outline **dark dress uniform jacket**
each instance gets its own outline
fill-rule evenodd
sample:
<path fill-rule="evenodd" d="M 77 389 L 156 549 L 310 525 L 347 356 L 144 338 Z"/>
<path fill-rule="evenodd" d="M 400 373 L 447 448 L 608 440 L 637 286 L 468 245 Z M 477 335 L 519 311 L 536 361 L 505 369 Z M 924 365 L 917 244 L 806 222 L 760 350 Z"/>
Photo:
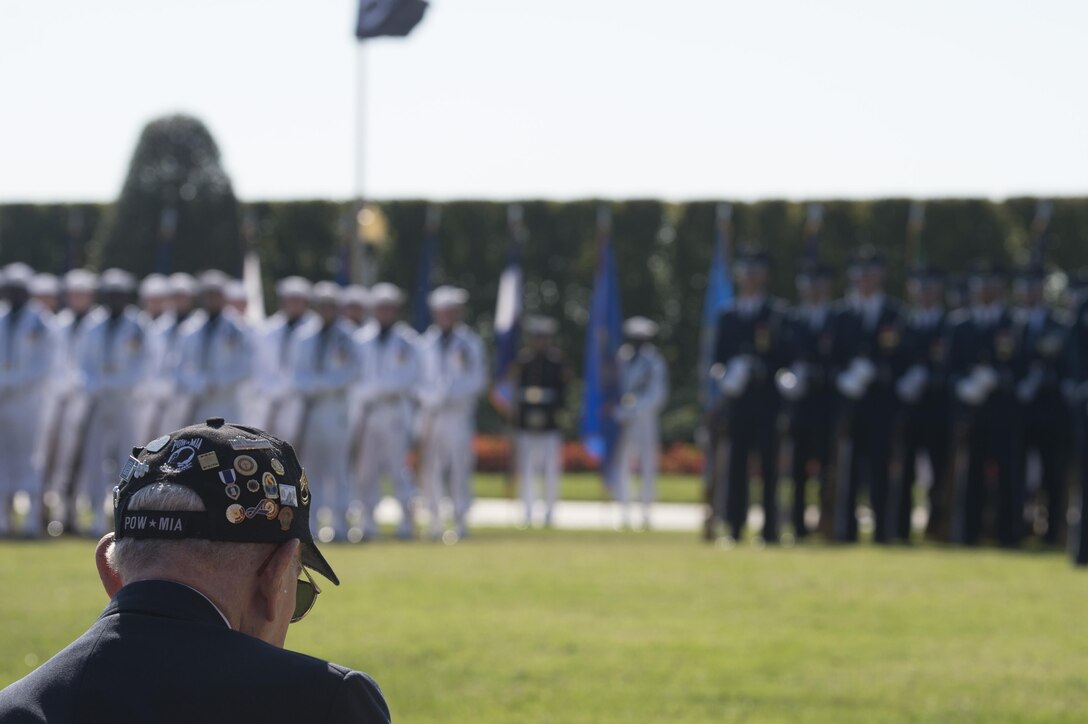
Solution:
<path fill-rule="evenodd" d="M 0 692 L 0 723 L 9 724 L 40 722 L 60 723 L 243 722 L 270 724 L 277 722 L 389 722 L 389 710 L 376 683 L 366 675 L 298 653 L 286 651 L 229 628 L 214 606 L 202 595 L 183 585 L 166 581 L 142 581 L 122 587 L 90 630 L 31 674 Z"/>
<path fill-rule="evenodd" d="M 517 387 L 518 400 L 516 421 L 519 429 L 530 431 L 548 432 L 559 430 L 559 414 L 565 404 L 565 371 L 562 353 L 557 349 L 553 348 L 542 352 L 527 349 L 522 352 L 517 361 Z"/>

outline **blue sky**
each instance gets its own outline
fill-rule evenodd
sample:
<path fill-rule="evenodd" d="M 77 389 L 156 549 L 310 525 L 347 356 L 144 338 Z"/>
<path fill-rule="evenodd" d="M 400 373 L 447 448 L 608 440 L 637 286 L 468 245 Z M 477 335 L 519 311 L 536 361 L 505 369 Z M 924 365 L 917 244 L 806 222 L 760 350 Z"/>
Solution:
<path fill-rule="evenodd" d="M 363 50 L 364 116 L 363 186 L 376 198 L 662 197 L 671 199 L 791 197 L 1082 195 L 1088 193 L 1087 3 L 1051 0 L 1015 2 L 959 0 L 901 2 L 674 0 L 435 0 L 423 24 L 406 40 L 375 40 Z M 241 198 L 351 197 L 355 183 L 355 91 L 358 56 L 352 33 L 354 2 L 342 0 L 2 0 L 0 25 L 0 200 L 107 200 L 117 195 L 139 130 L 150 119 L 176 110 L 194 114 L 208 123 Z"/>

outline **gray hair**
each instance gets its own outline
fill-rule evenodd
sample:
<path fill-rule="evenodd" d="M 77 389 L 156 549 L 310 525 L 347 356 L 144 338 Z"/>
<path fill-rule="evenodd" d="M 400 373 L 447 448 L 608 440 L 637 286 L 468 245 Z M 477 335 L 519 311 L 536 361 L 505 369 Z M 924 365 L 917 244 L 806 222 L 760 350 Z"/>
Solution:
<path fill-rule="evenodd" d="M 212 575 L 246 566 L 258 566 L 261 555 L 267 552 L 267 544 L 229 542 L 198 539 L 169 540 L 124 538 L 113 543 L 107 552 L 109 565 L 125 583 L 142 578 L 149 570 L 198 565 Z M 127 508 L 132 511 L 148 510 L 167 511 L 204 511 L 205 507 L 199 496 L 190 487 L 168 483 L 155 483 L 135 492 Z"/>

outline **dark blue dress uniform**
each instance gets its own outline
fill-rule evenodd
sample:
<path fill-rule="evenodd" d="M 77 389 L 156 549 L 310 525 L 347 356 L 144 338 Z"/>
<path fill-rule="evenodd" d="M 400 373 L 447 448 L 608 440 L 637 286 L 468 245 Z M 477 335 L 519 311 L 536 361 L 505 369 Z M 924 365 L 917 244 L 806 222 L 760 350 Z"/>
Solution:
<path fill-rule="evenodd" d="M 840 444 L 836 456 L 837 473 L 835 503 L 834 539 L 843 542 L 856 542 L 858 538 L 858 521 L 855 513 L 858 492 L 867 483 L 874 520 L 874 541 L 889 542 L 894 525 L 890 515 L 889 482 L 893 439 L 899 406 L 895 385 L 905 366 L 904 319 L 899 302 L 882 296 L 878 309 L 871 313 L 861 306 L 845 305 L 837 317 L 835 340 L 837 369 L 845 373 L 859 358 L 872 366 L 873 378 L 856 400 L 841 393 L 838 399 Z"/>
<path fill-rule="evenodd" d="M 821 524 L 826 525 L 832 518 L 832 508 L 826 479 L 828 473 L 834 425 L 834 345 L 835 311 L 829 304 L 821 308 L 794 308 L 789 314 L 786 321 L 790 370 L 799 369 L 804 376 L 803 392 L 786 404 L 790 437 L 792 441 L 791 475 L 793 486 L 792 519 L 795 536 L 802 539 L 808 532 L 804 518 L 807 486 L 811 464 L 818 464 L 821 505 Z"/>
<path fill-rule="evenodd" d="M 950 488 L 950 429 L 949 420 L 950 404 L 947 372 L 948 316 L 940 307 L 929 310 L 914 310 L 907 317 L 904 345 L 908 368 L 916 365 L 925 370 L 925 382 L 917 399 L 903 403 L 903 439 L 901 473 L 896 486 L 895 515 L 895 536 L 902 540 L 910 540 L 913 484 L 916 479 L 916 457 L 919 452 L 926 452 L 932 469 L 933 479 L 928 492 L 929 514 L 926 536 L 946 541 L 948 533 L 948 500 Z"/>
<path fill-rule="evenodd" d="M 86 633 L 31 674 L 0 692 L 0 722 L 6 724 L 79 722 L 85 724 L 232 722 L 262 724 L 306 722 L 390 722 L 389 710 L 376 683 L 366 675 L 309 656 L 284 650 L 230 629 L 216 608 L 200 593 L 179 583 L 150 579 L 122 587 L 93 626 Z"/>
<path fill-rule="evenodd" d="M 764 296 L 754 308 L 748 309 L 746 300 L 737 300 L 719 316 L 716 335 L 715 364 L 726 366 L 736 357 L 743 356 L 751 362 L 751 374 L 747 385 L 738 397 L 726 398 L 723 418 L 727 462 L 724 466 L 724 518 L 734 538 L 740 539 L 747 516 L 749 501 L 748 460 L 752 451 L 759 454 L 763 492 L 764 524 L 762 536 L 767 542 L 776 542 L 779 536 L 777 494 L 778 415 L 780 406 L 774 376 L 787 360 L 787 342 L 784 307 L 778 302 Z"/>
<path fill-rule="evenodd" d="M 1016 343 L 1018 353 L 1017 392 L 1022 428 L 1021 444 L 1018 450 L 1017 479 L 1026 481 L 1027 456 L 1032 451 L 1038 451 L 1042 469 L 1041 490 L 1046 499 L 1047 527 L 1043 541 L 1049 545 L 1057 544 L 1064 533 L 1067 508 L 1067 460 L 1070 442 L 1070 415 L 1061 386 L 1067 375 L 1066 345 L 1069 335 L 1069 326 L 1066 319 L 1050 308 L 1040 307 L 1026 313 L 1019 325 Z"/>
<path fill-rule="evenodd" d="M 1079 515 L 1075 519 L 1079 521 L 1070 532 L 1069 541 L 1070 555 L 1075 565 L 1088 567 L 1088 393 L 1088 339 L 1088 298 L 1084 298 L 1077 306 L 1070 327 L 1067 348 L 1068 371 L 1067 380 L 1072 389 L 1073 411 L 1073 444 L 1078 470 L 1076 482 L 1080 489 Z"/>
<path fill-rule="evenodd" d="M 1016 347 L 1017 329 L 1008 309 L 1001 308 L 984 317 L 975 310 L 961 310 L 950 317 L 949 369 L 949 386 L 953 393 L 954 438 L 956 442 L 951 540 L 972 546 L 979 543 L 983 535 L 984 512 L 988 506 L 995 507 L 996 536 L 1002 546 L 1016 546 L 1023 535 L 1023 493 L 1013 468 L 1016 459 L 1015 446 L 1019 437 L 1015 394 L 1017 355 Z M 969 404 L 962 399 L 960 387 L 979 365 L 992 369 L 996 376 L 993 387 L 978 404 Z"/>

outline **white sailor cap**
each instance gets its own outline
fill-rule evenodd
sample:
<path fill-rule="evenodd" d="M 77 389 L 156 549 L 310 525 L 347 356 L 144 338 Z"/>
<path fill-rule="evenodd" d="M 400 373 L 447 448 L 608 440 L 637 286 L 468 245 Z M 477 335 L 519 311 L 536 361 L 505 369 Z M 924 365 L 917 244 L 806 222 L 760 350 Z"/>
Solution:
<path fill-rule="evenodd" d="M 34 276 L 28 285 L 29 291 L 32 295 L 39 296 L 54 296 L 59 294 L 60 288 L 59 280 L 55 275 L 46 273 L 39 273 Z"/>
<path fill-rule="evenodd" d="M 530 336 L 552 336 L 556 334 L 558 330 L 558 323 L 554 318 L 542 316 L 530 316 L 525 319 L 524 326 L 526 334 Z"/>
<path fill-rule="evenodd" d="M 105 293 L 129 293 L 134 289 L 135 285 L 133 276 L 122 269 L 112 268 L 103 272 L 99 281 L 99 290 Z"/>
<path fill-rule="evenodd" d="M 310 295 L 312 286 L 310 282 L 302 277 L 298 276 L 289 276 L 278 281 L 276 287 L 276 294 L 280 299 L 295 298 L 307 299 Z"/>
<path fill-rule="evenodd" d="M 339 285 L 331 281 L 322 281 L 314 284 L 311 291 L 311 301 L 315 304 L 339 304 L 341 291 Z"/>
<path fill-rule="evenodd" d="M 231 279 L 227 285 L 225 292 L 226 299 L 230 302 L 237 303 L 245 302 L 248 299 L 244 283 L 241 280 Z"/>
<path fill-rule="evenodd" d="M 225 293 L 231 279 L 228 275 L 221 271 L 216 269 L 212 269 L 203 272 L 199 275 L 198 282 L 199 291 L 203 293 L 210 292 L 214 292 Z"/>
<path fill-rule="evenodd" d="M 396 286 L 390 283 L 378 283 L 370 291 L 371 305 L 376 307 L 385 305 L 400 306 L 403 302 L 404 296 L 402 291 Z"/>
<path fill-rule="evenodd" d="M 171 294 L 175 295 L 194 296 L 196 291 L 196 279 L 188 273 L 178 272 L 173 274 L 168 278 L 168 282 Z"/>
<path fill-rule="evenodd" d="M 140 282 L 139 289 L 139 297 L 142 299 L 155 299 L 164 297 L 168 295 L 170 291 L 170 286 L 168 280 L 163 274 L 153 273 L 147 276 Z"/>
<path fill-rule="evenodd" d="M 431 292 L 428 298 L 428 304 L 430 308 L 435 311 L 439 311 L 462 306 L 467 303 L 469 295 L 466 290 L 450 286 L 440 286 Z"/>
<path fill-rule="evenodd" d="M 626 320 L 623 325 L 623 332 L 626 337 L 635 340 L 648 340 L 654 338 L 658 332 L 658 325 L 650 319 L 639 316 L 635 316 Z"/>
<path fill-rule="evenodd" d="M 66 273 L 64 279 L 64 285 L 67 292 L 94 292 L 97 287 L 97 276 L 93 273 L 84 269 L 74 269 Z"/>
<path fill-rule="evenodd" d="M 26 288 L 28 287 L 34 275 L 33 269 L 27 264 L 20 262 L 13 262 L 4 267 L 2 271 L 2 280 L 4 285 L 13 287 Z"/>
<path fill-rule="evenodd" d="M 349 285 L 341 290 L 341 303 L 346 306 L 353 305 L 364 307 L 370 307 L 370 295 L 369 290 L 360 285 Z"/>

